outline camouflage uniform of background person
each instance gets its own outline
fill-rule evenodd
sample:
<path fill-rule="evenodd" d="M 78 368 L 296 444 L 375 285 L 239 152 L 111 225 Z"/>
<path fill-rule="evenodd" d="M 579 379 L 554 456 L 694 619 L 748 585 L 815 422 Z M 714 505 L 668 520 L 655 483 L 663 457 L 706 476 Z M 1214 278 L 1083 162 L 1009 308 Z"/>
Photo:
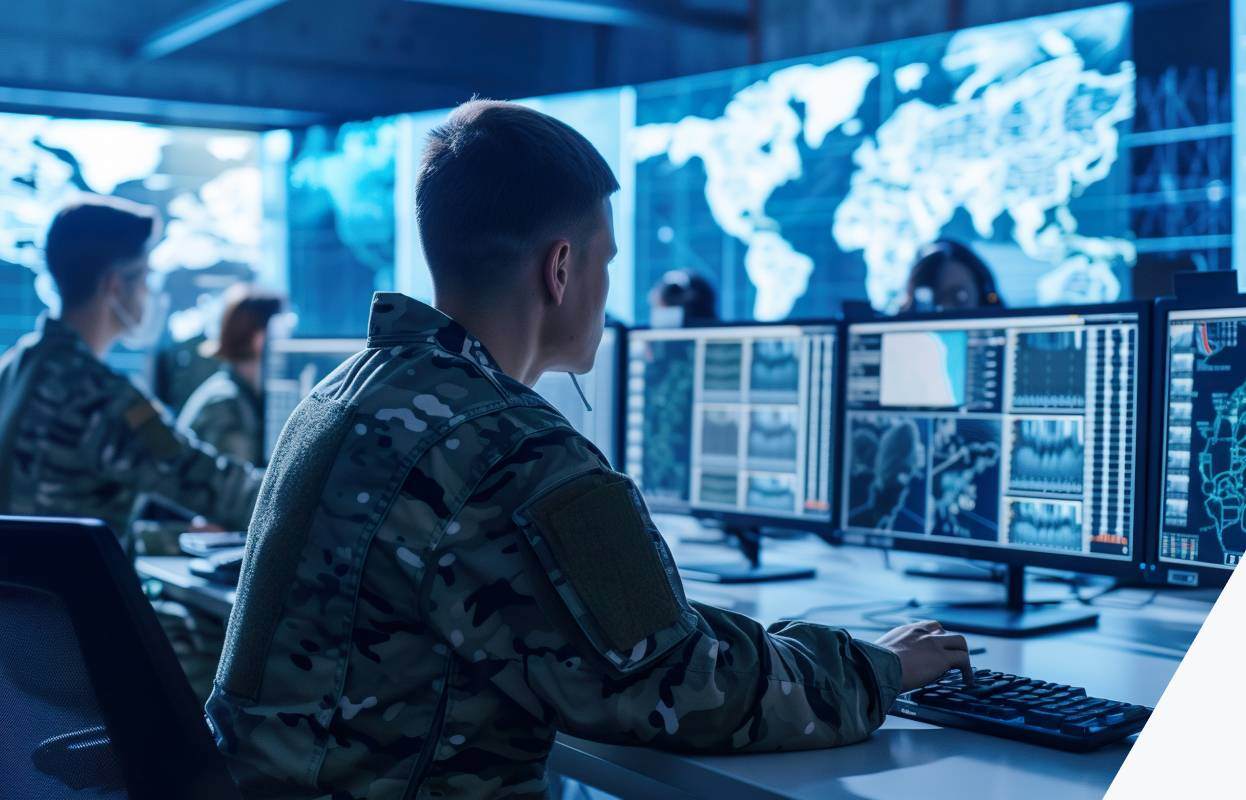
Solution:
<path fill-rule="evenodd" d="M 205 354 L 222 362 L 222 367 L 191 394 L 178 417 L 178 427 L 189 432 L 218 451 L 249 463 L 258 464 L 263 461 L 264 410 L 261 381 L 261 362 L 266 340 L 268 323 L 282 308 L 282 298 L 248 285 L 239 284 L 231 288 L 226 294 L 219 335 L 215 341 L 206 343 Z"/>
<path fill-rule="evenodd" d="M 609 198 L 618 185 L 602 159 L 581 136 L 559 122 L 517 106 L 478 101 L 462 106 L 429 140 L 416 193 L 421 234 L 436 286 L 438 310 L 396 293 L 375 296 L 366 347 L 327 377 L 295 411 L 275 449 L 249 534 L 248 549 L 217 682 L 207 708 L 219 744 L 246 797 L 363 798 L 541 796 L 547 788 L 546 762 L 557 731 L 604 741 L 719 753 L 807 749 L 859 741 L 879 725 L 896 694 L 969 662 L 964 640 L 929 625 L 904 627 L 871 645 L 832 627 L 786 620 L 766 628 L 747 617 L 687 600 L 671 557 L 634 485 L 530 387 L 545 370 L 589 370 L 602 332 L 608 263 L 615 253 Z"/>
<path fill-rule="evenodd" d="M 58 287 L 62 305 L 60 316 L 41 315 L 37 328 L 0 358 L 0 514 L 102 518 L 132 551 L 128 535 L 133 510 L 141 495 L 162 496 L 225 527 L 246 528 L 261 477 L 250 465 L 232 460 L 176 431 L 167 412 L 128 380 L 101 361 L 118 337 L 141 326 L 147 295 L 147 252 L 158 234 L 159 222 L 153 209 L 110 198 L 89 198 L 60 212 L 49 230 L 46 248 L 48 268 Z M 215 663 L 213 654 L 205 656 L 199 628 L 180 621 L 166 627 L 199 689 L 205 695 Z M 166 608 L 181 619 L 182 609 Z"/>

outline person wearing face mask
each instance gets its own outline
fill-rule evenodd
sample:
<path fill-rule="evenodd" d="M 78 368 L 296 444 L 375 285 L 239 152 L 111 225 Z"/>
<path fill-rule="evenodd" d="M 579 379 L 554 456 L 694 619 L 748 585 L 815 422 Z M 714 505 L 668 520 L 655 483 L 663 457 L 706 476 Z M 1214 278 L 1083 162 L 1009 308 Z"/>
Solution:
<path fill-rule="evenodd" d="M 718 318 L 716 310 L 716 294 L 714 288 L 707 279 L 693 270 L 685 269 L 677 269 L 666 272 L 649 291 L 650 321 L 654 327 L 681 327 L 715 322 Z"/>
<path fill-rule="evenodd" d="M 226 294 L 219 335 L 215 341 L 209 343 L 204 354 L 221 362 L 221 368 L 193 392 L 178 417 L 178 427 L 214 447 L 220 452 L 257 465 L 263 458 L 263 427 L 264 409 L 261 388 L 261 361 L 270 320 L 282 311 L 282 297 L 249 285 L 240 284 L 232 287 Z"/>
<path fill-rule="evenodd" d="M 42 314 L 34 330 L 0 358 L 0 514 L 102 518 L 126 542 L 130 514 L 140 493 L 165 498 L 223 527 L 246 529 L 262 475 L 250 465 L 221 455 L 216 450 L 176 431 L 170 415 L 144 392 L 104 363 L 103 357 L 118 340 L 140 347 L 151 345 L 164 319 L 145 311 L 150 304 L 148 252 L 159 236 L 161 224 L 155 209 L 115 198 L 89 196 L 59 211 L 49 229 L 45 247 L 46 265 L 61 299 L 60 315 Z"/>
<path fill-rule="evenodd" d="M 990 268 L 967 246 L 953 240 L 939 240 L 923 248 L 911 270 L 904 295 L 899 306 L 899 313 L 921 313 L 972 309 L 986 307 L 1002 307 L 1003 303 Z"/>

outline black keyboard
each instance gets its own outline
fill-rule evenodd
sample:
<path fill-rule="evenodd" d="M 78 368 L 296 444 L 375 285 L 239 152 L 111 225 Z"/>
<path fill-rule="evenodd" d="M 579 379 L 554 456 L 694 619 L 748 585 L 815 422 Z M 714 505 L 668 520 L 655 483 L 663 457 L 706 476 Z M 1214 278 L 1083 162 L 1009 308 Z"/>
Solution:
<path fill-rule="evenodd" d="M 975 685 L 966 686 L 960 671 L 951 671 L 934 684 L 899 695 L 890 712 L 894 715 L 948 727 L 953 727 L 1076 752 L 1090 751 L 1140 731 L 1151 714 L 1151 708 L 1087 696 L 1083 688 L 1052 683 L 984 669 L 975 670 Z"/>

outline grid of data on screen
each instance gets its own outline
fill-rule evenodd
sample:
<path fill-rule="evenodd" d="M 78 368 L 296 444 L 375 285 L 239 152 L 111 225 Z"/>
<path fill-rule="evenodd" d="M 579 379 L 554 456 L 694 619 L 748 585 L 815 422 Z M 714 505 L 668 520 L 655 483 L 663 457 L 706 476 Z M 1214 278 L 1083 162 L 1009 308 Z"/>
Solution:
<path fill-rule="evenodd" d="M 1212 310 L 1175 310 L 1169 313 L 1167 336 L 1167 382 L 1164 409 L 1163 487 L 1159 558 L 1167 563 L 1233 568 L 1239 563 L 1246 548 L 1246 482 L 1246 308 Z"/>
<path fill-rule="evenodd" d="M 1077 317 L 1061 316 L 871 323 L 851 326 L 848 340 L 842 522 L 845 530 L 1110 558 L 1130 558 L 1132 542 L 1136 451 L 1138 327 L 1136 314 Z"/>
<path fill-rule="evenodd" d="M 637 331 L 629 337 L 625 450 L 627 469 L 653 508 L 731 512 L 758 517 L 829 520 L 833 437 L 834 327 L 759 326 L 747 327 Z"/>

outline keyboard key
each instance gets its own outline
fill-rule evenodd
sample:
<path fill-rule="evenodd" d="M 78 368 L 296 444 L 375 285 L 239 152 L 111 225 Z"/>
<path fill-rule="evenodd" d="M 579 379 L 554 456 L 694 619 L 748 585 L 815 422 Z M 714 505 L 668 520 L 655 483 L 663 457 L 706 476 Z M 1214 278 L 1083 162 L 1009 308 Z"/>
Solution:
<path fill-rule="evenodd" d="M 1011 686 L 1012 682 L 999 680 L 988 683 L 981 683 L 973 687 L 964 689 L 964 693 L 977 697 L 985 697 L 1005 690 Z"/>
<path fill-rule="evenodd" d="M 1083 737 L 1093 735 L 1102 731 L 1105 727 L 1100 717 L 1092 717 L 1088 719 L 1066 720 L 1060 727 L 1060 732 L 1067 735 Z"/>
<path fill-rule="evenodd" d="M 1059 728 L 1063 723 L 1065 719 L 1063 715 L 1037 709 L 1030 709 L 1024 712 L 1024 719 L 1027 724 L 1045 728 Z"/>
<path fill-rule="evenodd" d="M 1144 708 L 1136 706 L 1131 706 L 1128 708 L 1109 714 L 1104 717 L 1104 722 L 1108 725 L 1117 725 L 1128 721 L 1132 721 L 1148 715 L 1149 711 Z"/>

